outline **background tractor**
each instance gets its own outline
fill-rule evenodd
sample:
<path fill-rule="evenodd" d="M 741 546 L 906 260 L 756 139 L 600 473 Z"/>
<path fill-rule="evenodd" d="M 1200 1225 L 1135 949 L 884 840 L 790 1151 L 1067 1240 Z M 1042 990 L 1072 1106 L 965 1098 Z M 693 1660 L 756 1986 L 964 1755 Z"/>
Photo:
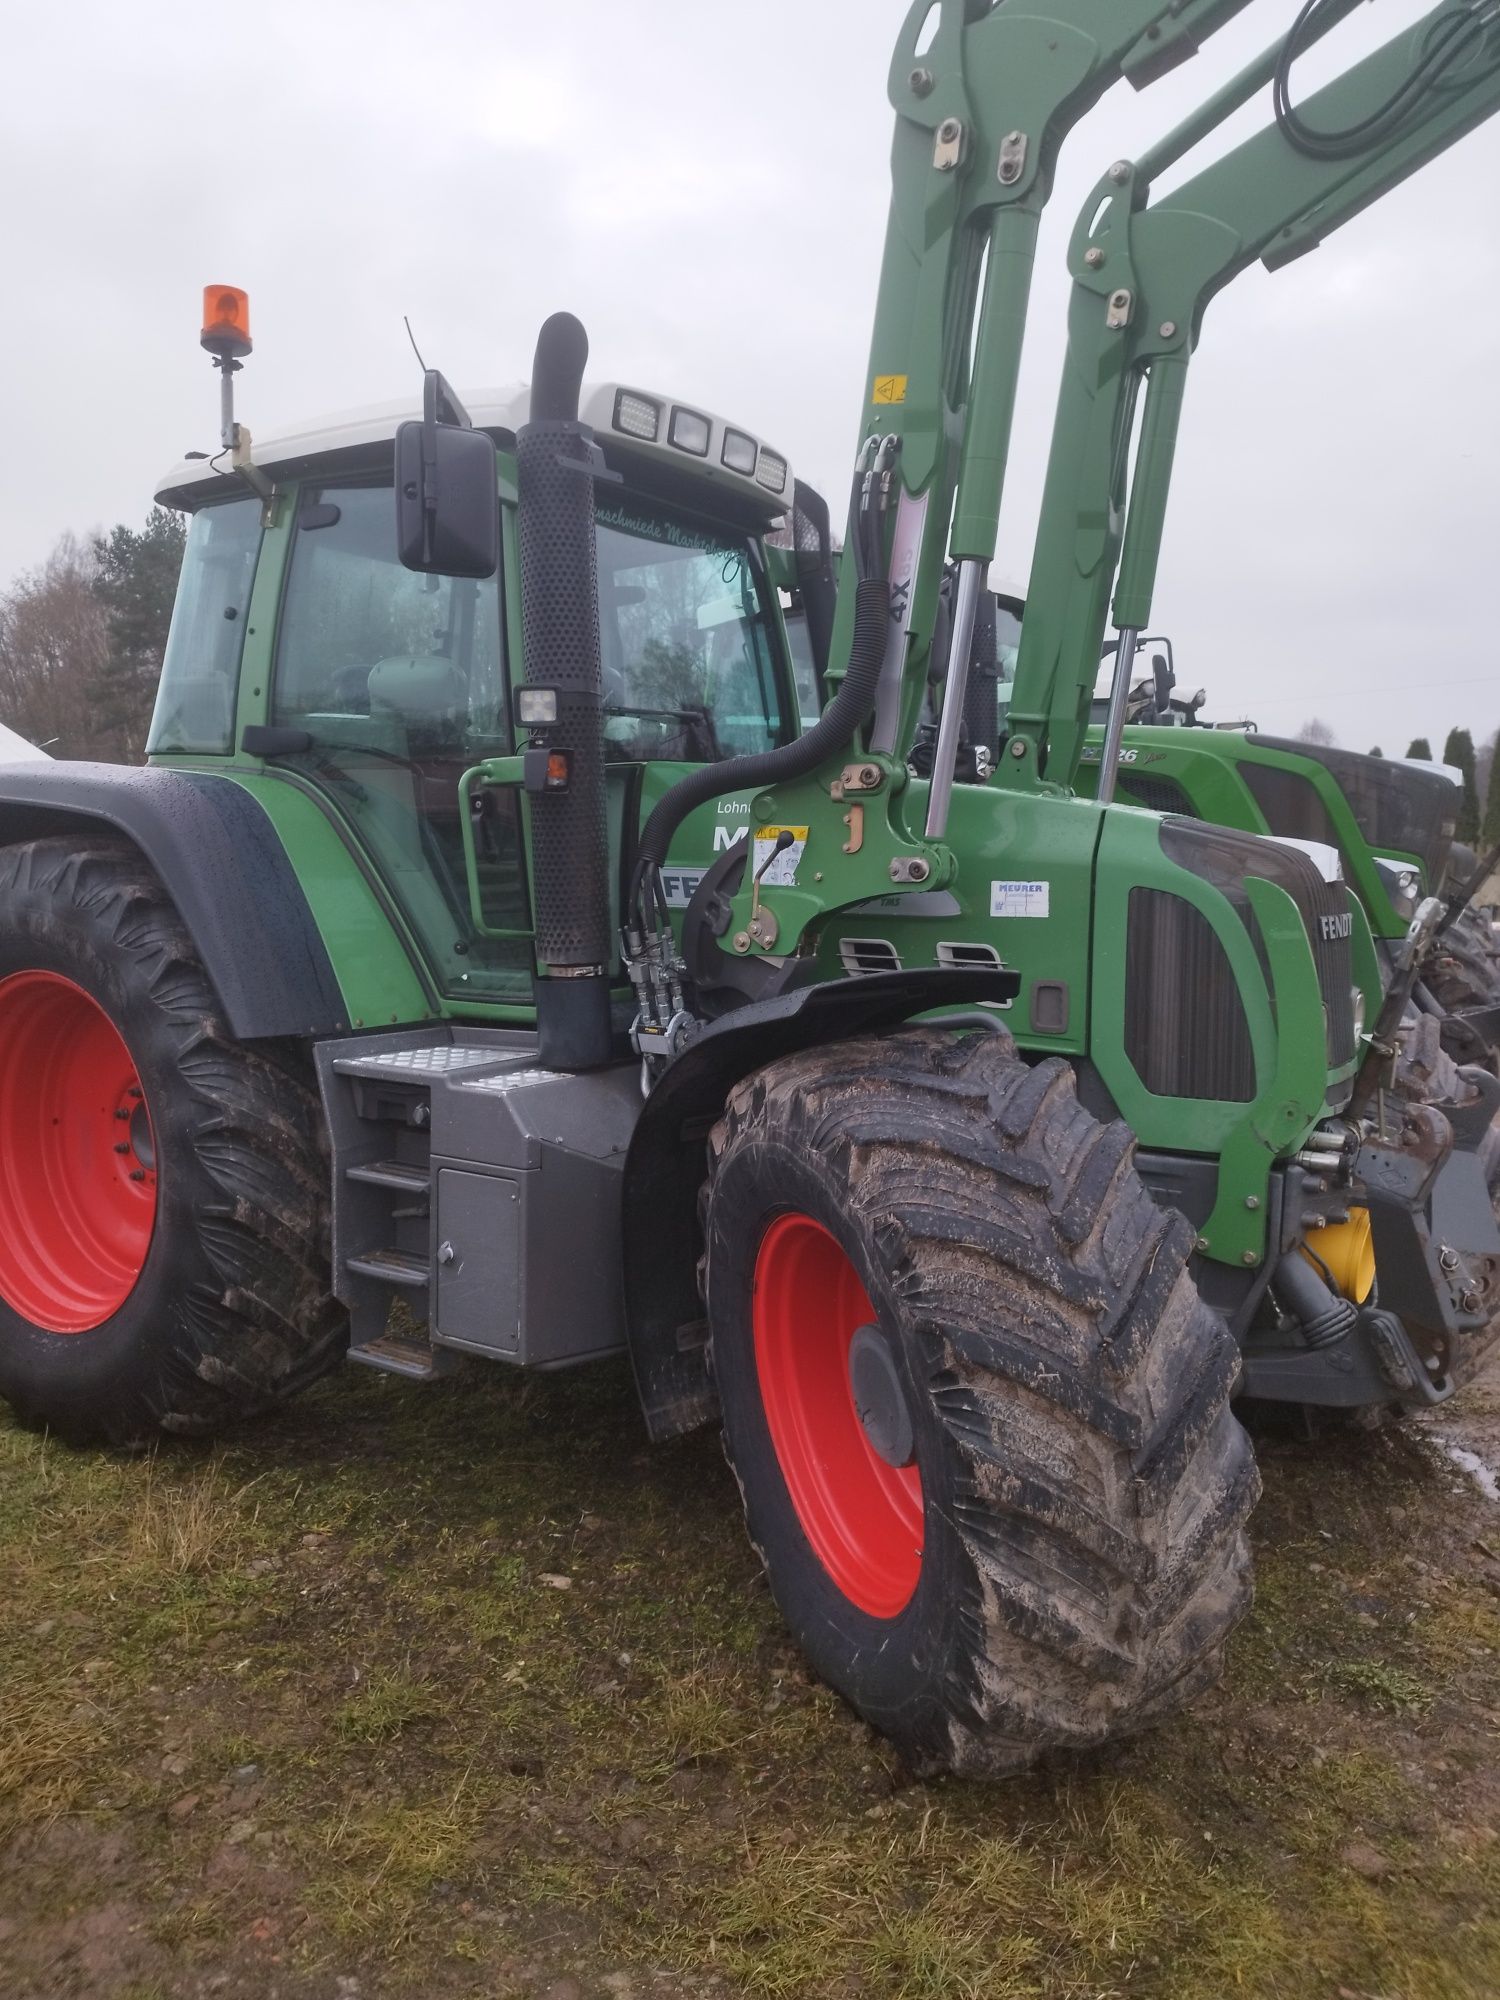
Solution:
<path fill-rule="evenodd" d="M 918 1 L 891 68 L 894 189 L 845 544 L 834 586 L 826 531 L 783 457 L 753 431 L 638 384 L 584 388 L 584 330 L 566 314 L 546 322 L 527 391 L 465 403 L 428 371 L 421 416 L 357 415 L 253 449 L 233 414 L 233 378 L 251 346 L 244 294 L 210 287 L 203 339 L 222 372 L 224 470 L 188 463 L 159 492 L 193 520 L 146 768 L 16 766 L 0 779 L 0 1389 L 24 1417 L 83 1442 L 208 1432 L 290 1395 L 339 1357 L 421 1378 L 473 1357 L 548 1369 L 627 1350 L 652 1437 L 718 1418 L 777 1602 L 816 1670 L 923 1768 L 994 1772 L 1147 1725 L 1210 1680 L 1251 1591 L 1244 1525 L 1258 1482 L 1232 1393 L 1355 1407 L 1440 1399 L 1477 1366 L 1500 1306 L 1500 1241 L 1488 1188 L 1500 1086 L 1466 1074 L 1439 1103 L 1394 1088 L 1388 994 L 1360 987 L 1346 887 L 1317 858 L 1281 843 L 1076 794 L 1075 777 L 1112 583 L 1126 666 L 1145 623 L 1184 375 L 1208 297 L 1242 268 L 1349 217 L 1500 105 L 1494 10 L 1451 0 L 1295 111 L 1281 86 L 1299 48 L 1350 10 L 1329 0 L 1144 161 L 1112 166 L 1075 243 L 1071 346 L 1004 755 L 987 785 L 958 783 L 970 640 L 995 534 L 1037 229 L 1063 137 L 1118 80 L 1145 85 L 1238 12 L 1243 0 Z M 824 620 L 829 703 L 801 730 L 767 533 L 787 541 L 809 621 Z M 1275 123 L 1160 202 L 1153 178 L 1277 78 Z M 911 767 L 952 561 L 951 662 L 926 775 Z"/>

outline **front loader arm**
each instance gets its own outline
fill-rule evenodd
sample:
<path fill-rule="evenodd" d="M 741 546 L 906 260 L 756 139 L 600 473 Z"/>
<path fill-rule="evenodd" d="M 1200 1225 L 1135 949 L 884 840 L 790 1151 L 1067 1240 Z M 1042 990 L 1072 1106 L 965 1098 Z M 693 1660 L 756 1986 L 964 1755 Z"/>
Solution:
<path fill-rule="evenodd" d="M 865 394 L 860 440 L 900 437 L 899 490 L 891 559 L 892 639 L 867 747 L 902 757 L 913 739 L 924 695 L 926 666 L 952 517 L 954 556 L 982 565 L 993 558 L 1040 219 L 1066 133 L 1122 78 L 1141 87 L 1184 59 L 1249 0 L 1015 0 L 942 0 L 936 32 L 924 46 L 929 0 L 913 0 L 893 57 L 889 92 L 897 117 L 892 159 L 893 189 Z M 853 640 L 856 558 L 846 553 L 831 659 L 835 680 L 843 672 Z"/>
<path fill-rule="evenodd" d="M 797 958 L 804 933 L 833 910 L 876 894 L 945 888 L 957 866 L 943 840 L 957 748 L 952 723 L 939 753 L 925 829 L 911 827 L 902 794 L 922 704 L 951 523 L 962 568 L 952 658 L 967 661 L 969 629 L 995 541 L 1039 223 L 1064 137 L 1114 82 L 1149 83 L 1239 12 L 1247 0 L 936 0 L 936 27 L 928 0 L 913 0 L 893 61 L 890 95 L 897 113 L 892 196 L 828 680 L 838 689 L 819 723 L 797 744 L 727 768 L 722 788 L 752 788 L 753 860 L 714 933 L 747 966 L 772 958 L 777 976 Z M 626 949 L 642 1000 L 636 1044 L 649 1054 L 670 1043 L 677 1008 L 658 872 L 672 834 L 690 804 L 702 804 L 704 780 L 695 773 L 659 802 L 641 836 Z M 769 845 L 788 831 L 797 851 L 777 873 Z M 962 672 L 950 682 L 952 718 L 963 709 Z"/>
<path fill-rule="evenodd" d="M 1112 589 L 1122 648 L 1148 624 L 1189 361 L 1211 299 L 1258 259 L 1273 269 L 1306 252 L 1500 109 L 1500 0 L 1445 0 L 1425 17 L 1321 90 L 1295 113 L 1303 131 L 1330 139 L 1366 126 L 1370 140 L 1309 148 L 1281 117 L 1157 203 L 1148 203 L 1153 180 L 1265 86 L 1282 63 L 1284 44 L 1251 66 L 1139 163 L 1112 168 L 1085 204 L 1069 253 L 1074 282 L 1068 352 L 1053 441 L 1000 783 L 1070 787 L 1081 751 Z M 1371 123 L 1413 75 L 1438 72 L 1394 123 Z M 1138 396 L 1146 393 L 1132 472 L 1131 447 Z M 1324 30 L 1349 9 L 1329 9 L 1319 24 Z"/>

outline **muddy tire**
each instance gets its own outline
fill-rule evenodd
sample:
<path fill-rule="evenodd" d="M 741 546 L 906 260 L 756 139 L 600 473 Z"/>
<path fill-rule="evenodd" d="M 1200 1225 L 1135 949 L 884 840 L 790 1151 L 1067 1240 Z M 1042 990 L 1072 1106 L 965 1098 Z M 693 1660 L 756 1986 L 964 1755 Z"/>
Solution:
<path fill-rule="evenodd" d="M 47 839 L 0 852 L 0 1392 L 22 1419 L 73 1441 L 139 1446 L 161 1432 L 203 1435 L 265 1410 L 322 1374 L 347 1345 L 346 1316 L 331 1295 L 328 1261 L 328 1182 L 317 1097 L 297 1048 L 234 1042 L 187 933 L 142 857 L 126 846 Z"/>
<path fill-rule="evenodd" d="M 1056 1059 L 1028 1068 L 1005 1035 L 962 1037 L 921 1029 L 805 1052 L 759 1072 L 737 1088 L 710 1140 L 703 1283 L 728 1453 L 776 1602 L 817 1672 L 924 1772 L 1011 1773 L 1052 1747 L 1079 1749 L 1136 1730 L 1175 1709 L 1219 1675 L 1223 1643 L 1252 1599 L 1244 1522 L 1260 1490 L 1249 1442 L 1228 1407 L 1239 1358 L 1223 1322 L 1200 1301 L 1186 1265 L 1193 1234 L 1181 1216 L 1158 1210 L 1135 1173 L 1128 1129 L 1099 1123 L 1077 1102 L 1071 1069 Z"/>
<path fill-rule="evenodd" d="M 1425 983 L 1448 1017 L 1442 1023 L 1442 1045 L 1458 1064 L 1478 1064 L 1494 1073 L 1500 1073 L 1500 1051 L 1465 1014 L 1471 1010 L 1492 1008 L 1500 1003 L 1500 950 L 1492 921 L 1471 907 L 1463 912 L 1444 936 Z"/>

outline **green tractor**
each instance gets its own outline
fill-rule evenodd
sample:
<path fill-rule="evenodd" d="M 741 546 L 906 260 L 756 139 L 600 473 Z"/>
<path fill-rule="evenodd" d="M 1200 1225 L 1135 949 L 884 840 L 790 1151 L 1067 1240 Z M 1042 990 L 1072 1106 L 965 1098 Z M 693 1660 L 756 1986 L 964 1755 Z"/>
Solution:
<path fill-rule="evenodd" d="M 719 1420 L 776 1601 L 815 1670 L 922 1769 L 997 1773 L 1146 1726 L 1210 1681 L 1251 1590 L 1244 1522 L 1259 1488 L 1234 1393 L 1357 1408 L 1433 1401 L 1474 1371 L 1500 1310 L 1500 1240 L 1489 1191 L 1500 1086 L 1471 1081 L 1437 1104 L 1392 1087 L 1387 997 L 1360 986 L 1345 887 L 1287 845 L 1076 794 L 1074 780 L 1126 510 L 1119 503 L 1136 389 L 1149 383 L 1116 619 L 1134 644 L 1182 381 L 1206 296 L 1260 254 L 1352 214 L 1500 106 L 1500 51 L 1486 11 L 1453 1 L 1244 145 L 1179 195 L 1151 202 L 1152 176 L 1269 84 L 1348 1 L 1331 0 L 1145 161 L 1112 167 L 1077 252 L 1071 361 L 1005 755 L 989 786 L 956 782 L 970 635 L 994 539 L 1037 227 L 1063 137 L 1117 80 L 1146 84 L 1238 12 L 1246 0 L 917 0 L 892 65 L 894 196 L 838 586 L 786 460 L 754 431 L 635 384 L 584 390 L 584 331 L 565 314 L 546 322 L 526 393 L 464 403 L 430 371 L 420 417 L 357 416 L 253 450 L 231 407 L 249 330 L 243 294 L 211 288 L 204 337 L 222 370 L 224 467 L 187 463 L 160 490 L 193 520 L 146 768 L 16 767 L 0 778 L 0 1390 L 23 1418 L 83 1443 L 208 1433 L 292 1395 L 340 1357 L 421 1379 L 475 1358 L 546 1369 L 627 1352 L 652 1438 Z M 767 535 L 788 536 L 810 616 L 827 617 L 830 702 L 802 731 Z M 948 557 L 957 561 L 952 660 L 928 776 L 911 771 Z M 1361 1302 L 1339 1277 L 1368 1258 L 1377 1278 Z"/>
<path fill-rule="evenodd" d="M 1453 840 L 1458 787 L 1437 768 L 1265 735 L 1254 729 L 1198 727 L 1196 706 L 1142 688 L 1140 719 L 1126 719 L 1116 782 L 1117 796 L 1156 810 L 1326 846 L 1336 851 L 1362 921 L 1359 950 L 1365 952 L 1364 928 L 1386 981 L 1422 899 L 1436 893 L 1449 905 L 1446 916 L 1428 945 L 1413 993 L 1415 1008 L 1438 1022 L 1441 1046 L 1456 1062 L 1500 1070 L 1500 949 L 1490 917 L 1470 901 L 1489 869 L 1475 853 Z M 1081 755 L 1079 790 L 1093 790 L 1103 755 L 1108 719 L 1100 714 Z M 1169 651 L 1157 654 L 1163 683 L 1173 675 Z"/>
<path fill-rule="evenodd" d="M 1426 944 L 1412 992 L 1412 1016 L 1435 1020 L 1437 1045 L 1452 1061 L 1500 1072 L 1500 936 L 1476 895 L 1494 862 L 1454 840 L 1459 774 L 1427 762 L 1379 757 L 1263 735 L 1252 722 L 1204 724 L 1205 691 L 1178 696 L 1174 648 L 1166 637 L 1145 637 L 1137 650 L 1150 673 L 1119 693 L 1126 703 L 1117 756 L 1110 761 L 1116 798 L 1154 810 L 1291 841 L 1337 857 L 1355 911 L 1354 952 L 1367 986 L 1390 983 L 1415 914 L 1426 896 L 1441 895 L 1446 912 Z M 1024 602 L 999 593 L 982 601 L 971 650 L 964 719 L 965 777 L 977 779 L 1005 749 L 1006 719 L 1024 622 Z M 1096 797 L 1106 755 L 1118 648 L 1107 646 L 1076 779 L 1079 793 Z M 916 752 L 919 766 L 929 756 L 936 725 L 930 718 Z M 805 671 L 797 684 L 815 689 L 816 679 Z"/>

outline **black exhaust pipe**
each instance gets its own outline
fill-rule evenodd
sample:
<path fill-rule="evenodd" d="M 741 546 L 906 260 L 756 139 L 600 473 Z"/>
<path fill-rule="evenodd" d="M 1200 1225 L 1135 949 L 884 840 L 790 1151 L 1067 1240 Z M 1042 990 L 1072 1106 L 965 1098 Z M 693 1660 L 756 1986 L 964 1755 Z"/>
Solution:
<path fill-rule="evenodd" d="M 555 692 L 557 721 L 533 732 L 533 742 L 567 757 L 566 787 L 531 792 L 534 924 L 539 971 L 535 984 L 540 1060 L 548 1068 L 572 1071 L 601 1067 L 612 1059 L 609 970 L 613 938 L 603 757 L 602 677 L 595 528 L 593 434 L 577 417 L 589 342 L 582 324 L 569 313 L 549 317 L 539 335 L 533 374 L 530 420 L 517 433 L 519 554 L 525 685 Z"/>

